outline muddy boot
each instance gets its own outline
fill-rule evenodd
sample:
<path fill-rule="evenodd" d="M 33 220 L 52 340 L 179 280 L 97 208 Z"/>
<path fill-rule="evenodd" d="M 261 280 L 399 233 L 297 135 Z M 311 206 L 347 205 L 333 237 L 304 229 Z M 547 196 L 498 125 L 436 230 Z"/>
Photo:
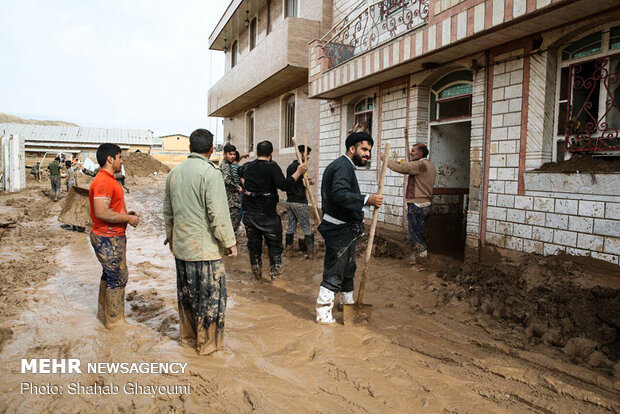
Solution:
<path fill-rule="evenodd" d="M 262 278 L 262 266 L 260 265 L 252 265 L 251 268 L 252 273 L 255 279 L 255 280 L 260 281 Z"/>
<path fill-rule="evenodd" d="M 418 253 L 416 260 L 417 264 L 420 265 L 424 266 L 425 265 L 428 263 L 428 255 L 427 250 L 422 251 L 424 252 Z"/>
<path fill-rule="evenodd" d="M 408 260 L 409 265 L 412 266 L 416 265 L 416 253 L 414 252 L 412 252 L 409 257 Z"/>
<path fill-rule="evenodd" d="M 54 193 L 54 196 L 53 201 L 56 202 L 58 201 L 58 193 Z"/>
<path fill-rule="evenodd" d="M 312 234 L 304 237 L 307 248 L 307 258 L 310 260 L 314 260 L 315 256 L 314 245 L 314 234 Z"/>
<path fill-rule="evenodd" d="M 125 323 L 124 314 L 125 288 L 106 288 L 105 301 L 105 324 L 106 328 L 113 328 Z"/>
<path fill-rule="evenodd" d="M 282 264 L 280 263 L 276 263 L 270 267 L 270 276 L 272 281 L 273 281 L 280 277 L 282 273 Z"/>
<path fill-rule="evenodd" d="M 105 310 L 106 292 L 107 282 L 104 280 L 100 280 L 99 292 L 98 297 L 98 303 L 97 318 L 101 323 L 105 325 Z"/>
<path fill-rule="evenodd" d="M 335 293 L 326 288 L 321 285 L 317 299 L 316 306 L 316 322 L 320 324 L 335 325 L 336 322 L 332 315 L 332 309 L 334 305 L 334 301 Z"/>
<path fill-rule="evenodd" d="M 351 292 L 339 292 L 338 294 L 338 298 L 339 304 L 338 302 L 337 308 L 339 311 L 343 311 L 343 305 L 350 305 L 355 303 L 353 296 L 353 291 L 349 291 Z"/>
<path fill-rule="evenodd" d="M 294 252 L 294 233 L 292 234 L 286 234 L 285 237 L 285 256 L 291 258 L 289 257 L 294 257 L 295 253 Z"/>

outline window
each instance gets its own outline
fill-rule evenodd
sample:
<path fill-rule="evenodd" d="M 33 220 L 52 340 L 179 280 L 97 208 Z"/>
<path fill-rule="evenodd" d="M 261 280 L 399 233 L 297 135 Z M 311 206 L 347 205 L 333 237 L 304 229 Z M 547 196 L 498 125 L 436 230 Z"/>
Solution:
<path fill-rule="evenodd" d="M 254 148 L 254 111 L 251 111 L 246 114 L 246 148 L 248 152 L 252 152 Z"/>
<path fill-rule="evenodd" d="M 556 140 L 562 142 L 567 150 L 573 152 L 600 152 L 620 150 L 620 26 L 608 27 L 572 42 L 560 50 L 560 64 L 558 70 L 558 89 L 556 105 Z M 561 151 L 557 151 L 559 144 L 556 148 L 557 159 L 562 160 Z"/>
<path fill-rule="evenodd" d="M 284 148 L 293 147 L 293 139 L 295 136 L 295 95 L 291 95 L 283 101 L 284 137 L 283 144 Z"/>
<path fill-rule="evenodd" d="M 431 105 L 430 110 L 431 114 L 430 119 L 437 122 L 462 118 L 467 118 L 471 116 L 472 83 L 473 79 L 472 72 L 465 70 L 449 73 L 431 87 Z"/>
<path fill-rule="evenodd" d="M 288 17 L 298 17 L 298 7 L 297 0 L 285 0 L 285 16 Z"/>
<path fill-rule="evenodd" d="M 257 40 L 257 20 L 255 17 L 250 23 L 250 31 L 249 29 L 250 37 L 250 50 L 252 50 L 255 48 Z"/>
<path fill-rule="evenodd" d="M 359 100 L 355 105 L 353 109 L 354 113 L 354 117 L 353 119 L 354 123 L 353 127 L 352 132 L 366 132 L 372 135 L 372 127 L 374 103 L 374 99 L 370 97 Z M 365 166 L 366 169 L 370 169 L 372 166 L 372 159 L 370 159 Z"/>
<path fill-rule="evenodd" d="M 238 45 L 237 41 L 234 41 L 231 48 L 231 68 L 235 66 L 236 66 L 238 59 Z"/>

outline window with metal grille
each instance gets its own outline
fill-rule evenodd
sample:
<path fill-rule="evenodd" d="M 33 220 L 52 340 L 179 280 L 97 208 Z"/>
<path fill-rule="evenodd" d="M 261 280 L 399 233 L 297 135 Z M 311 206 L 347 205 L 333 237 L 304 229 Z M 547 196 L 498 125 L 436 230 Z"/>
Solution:
<path fill-rule="evenodd" d="M 297 0 L 285 0 L 286 4 L 286 17 L 298 17 L 298 9 Z"/>
<path fill-rule="evenodd" d="M 252 152 L 254 143 L 254 111 L 251 111 L 246 114 L 246 147 L 248 152 Z"/>
<path fill-rule="evenodd" d="M 252 50 L 255 48 L 257 40 L 257 19 L 255 18 L 251 20 L 250 27 L 250 31 L 249 29 L 250 37 L 250 50 Z"/>
<path fill-rule="evenodd" d="M 293 139 L 295 135 L 295 95 L 291 95 L 285 100 L 284 107 L 284 148 L 293 147 Z"/>
<path fill-rule="evenodd" d="M 372 126 L 374 102 L 373 98 L 365 98 L 357 102 L 354 106 L 354 119 L 353 132 L 365 132 L 372 135 Z M 364 168 L 368 169 L 372 169 L 372 158 L 367 161 Z"/>
<path fill-rule="evenodd" d="M 603 152 L 620 150 L 620 52 L 620 26 L 608 27 L 572 42 L 560 50 L 560 61 L 558 71 L 558 87 L 556 102 L 556 140 L 563 143 L 567 150 L 573 152 Z M 565 157 L 556 144 L 556 159 L 560 161 Z"/>

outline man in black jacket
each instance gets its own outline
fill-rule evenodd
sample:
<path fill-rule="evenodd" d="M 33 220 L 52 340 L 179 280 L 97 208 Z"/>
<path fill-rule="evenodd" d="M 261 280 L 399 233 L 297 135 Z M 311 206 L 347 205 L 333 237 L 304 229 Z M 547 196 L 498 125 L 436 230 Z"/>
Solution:
<path fill-rule="evenodd" d="M 287 253 L 292 253 L 294 249 L 294 238 L 298 221 L 304 234 L 304 239 L 308 252 L 308 258 L 312 260 L 314 257 L 314 234 L 311 228 L 308 213 L 308 202 L 306 194 L 306 188 L 302 179 L 299 179 L 287 192 L 287 207 L 288 225 L 285 242 Z M 305 162 L 311 151 L 310 147 L 306 148 L 305 145 L 299 145 L 298 149 L 301 155 L 302 162 Z M 296 171 L 299 164 L 299 160 L 295 160 L 287 167 L 287 178 L 292 176 Z M 309 184 L 313 184 L 312 179 L 308 178 Z"/>
<path fill-rule="evenodd" d="M 371 156 L 371 151 L 374 144 L 372 137 L 363 131 L 349 134 L 345 142 L 347 153 L 329 164 L 323 174 L 321 192 L 323 212 L 323 220 L 318 229 L 325 241 L 326 250 L 323 277 L 316 304 L 316 322 L 326 324 L 335 324 L 332 314 L 335 293 L 339 293 L 341 304 L 354 304 L 353 294 L 354 284 L 353 280 L 356 268 L 355 259 L 355 240 L 363 234 L 364 206 L 380 207 L 384 198 L 379 194 L 361 195 L 355 171 L 357 166 L 364 166 Z"/>
<path fill-rule="evenodd" d="M 242 200 L 243 220 L 248 240 L 247 244 L 253 274 L 258 281 L 262 278 L 262 241 L 264 237 L 268 248 L 270 264 L 270 274 L 272 281 L 281 274 L 282 238 L 282 226 L 280 217 L 277 213 L 276 208 L 279 199 L 278 189 L 285 191 L 292 187 L 295 183 L 307 171 L 307 166 L 301 164 L 290 178 L 285 178 L 278 164 L 272 160 L 273 145 L 268 141 L 262 141 L 257 146 L 257 159 L 238 168 L 239 176 L 244 179 L 244 195 Z"/>

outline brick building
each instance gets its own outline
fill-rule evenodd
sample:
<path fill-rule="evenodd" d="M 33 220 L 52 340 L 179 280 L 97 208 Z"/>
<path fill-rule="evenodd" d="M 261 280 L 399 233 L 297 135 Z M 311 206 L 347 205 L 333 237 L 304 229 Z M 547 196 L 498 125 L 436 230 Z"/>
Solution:
<path fill-rule="evenodd" d="M 365 1 L 333 0 L 333 27 L 320 39 L 310 44 L 309 98 L 320 101 L 319 175 L 331 160 L 342 154 L 346 133 L 359 119 L 367 122 L 376 140 L 371 166 L 357 172 L 363 192 L 375 192 L 382 149 L 388 140 L 397 158 L 405 158 L 406 141 L 428 143 L 431 161 L 438 167 L 429 249 L 438 251 L 452 243 L 474 257 L 483 245 L 550 255 L 562 252 L 599 259 L 618 265 L 620 256 L 620 174 L 567 174 L 534 171 L 544 163 L 561 160 L 576 152 L 620 156 L 620 8 L 615 0 L 400 0 Z M 402 229 L 406 222 L 404 201 L 405 177 L 388 171 L 385 190 L 385 206 L 378 217 L 384 226 Z"/>
<path fill-rule="evenodd" d="M 320 101 L 308 99 L 308 45 L 310 41 L 322 37 L 331 26 L 332 2 L 327 0 L 233 0 L 228 7 L 209 39 L 209 49 L 225 52 L 225 75 L 208 91 L 208 116 L 223 117 L 225 141 L 230 141 L 242 152 L 249 152 L 253 158 L 256 144 L 263 140 L 270 140 L 274 146 L 274 158 L 283 169 L 296 157 L 291 138 L 296 137 L 300 145 L 307 137 L 310 148 L 317 149 Z M 317 151 L 313 151 L 310 165 L 316 176 Z"/>

